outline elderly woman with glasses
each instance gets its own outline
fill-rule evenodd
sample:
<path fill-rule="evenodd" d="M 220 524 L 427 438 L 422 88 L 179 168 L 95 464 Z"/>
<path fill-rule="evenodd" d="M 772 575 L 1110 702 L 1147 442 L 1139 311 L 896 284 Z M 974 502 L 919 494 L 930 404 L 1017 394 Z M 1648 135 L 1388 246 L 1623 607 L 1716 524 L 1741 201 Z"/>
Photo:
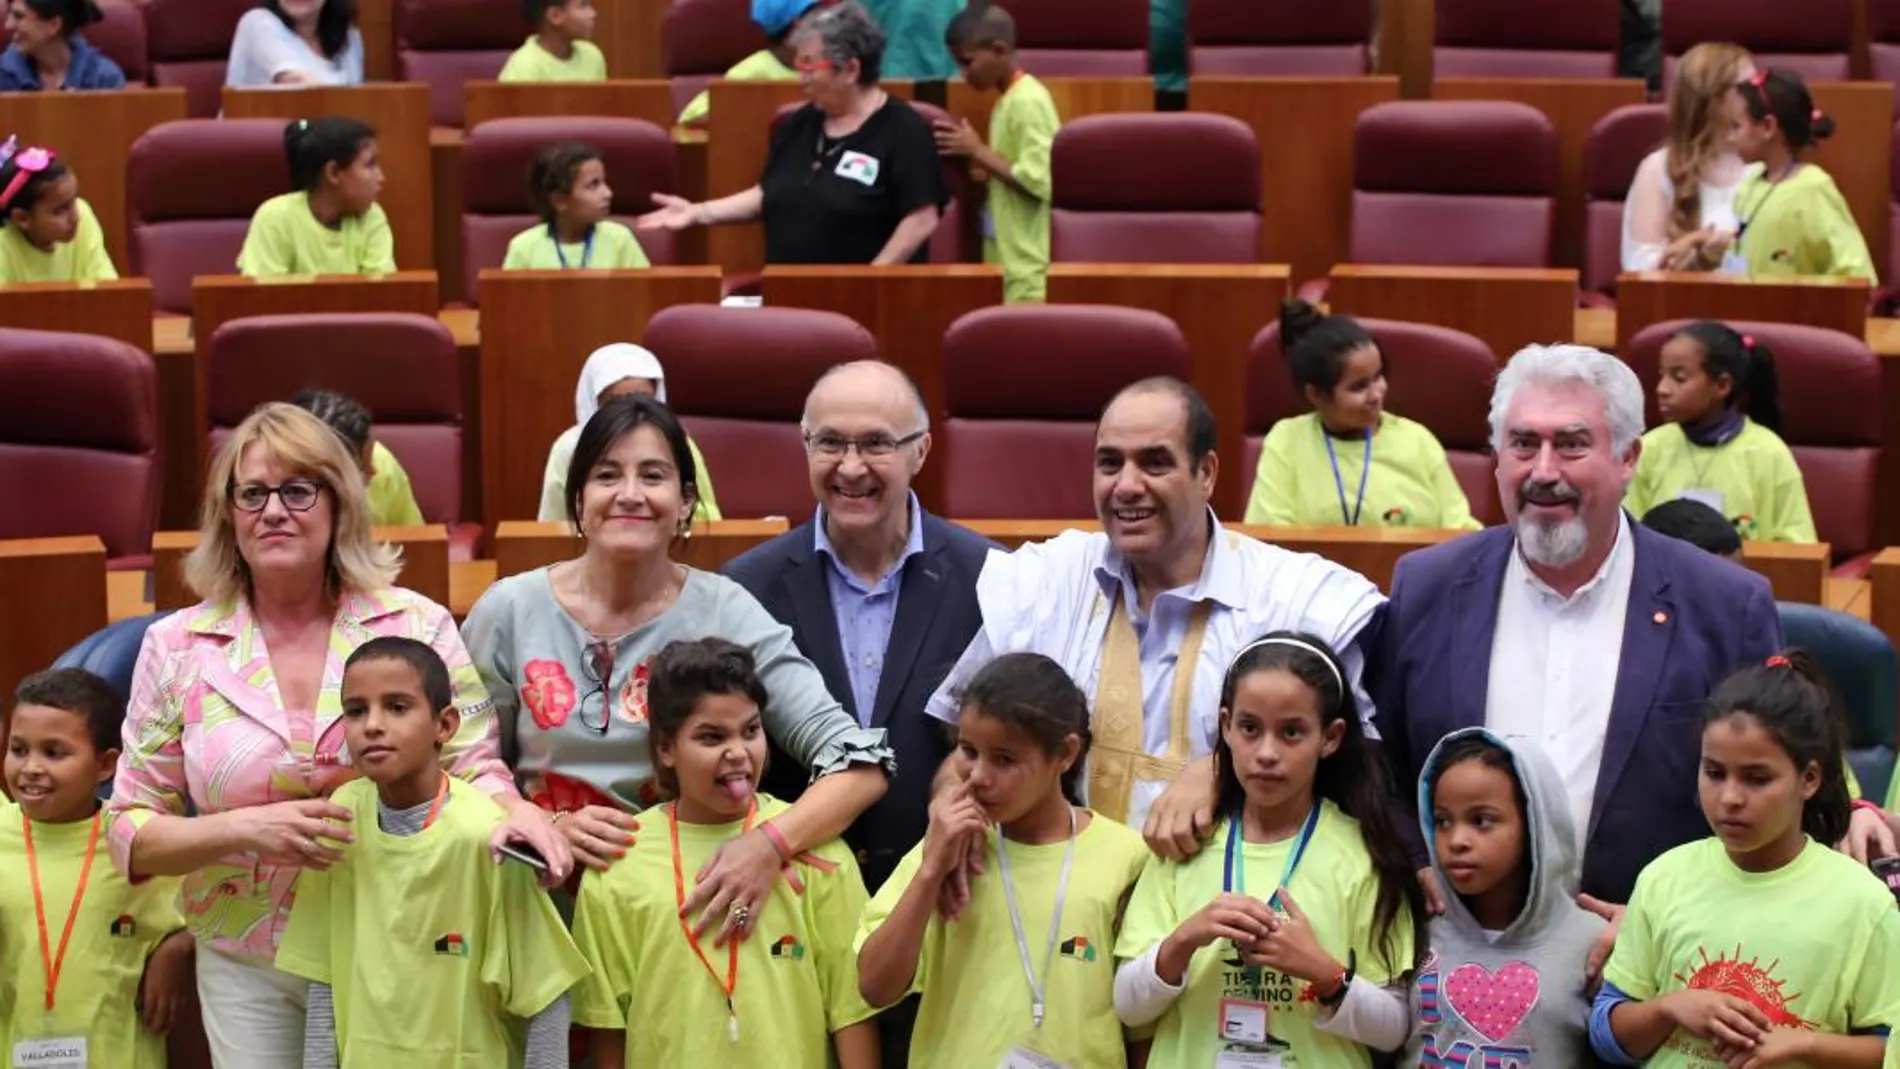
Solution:
<path fill-rule="evenodd" d="M 768 264 L 818 263 L 887 265 L 924 261 L 947 197 L 933 132 L 924 116 L 878 87 L 885 45 L 884 33 L 856 0 L 850 0 L 815 14 L 794 33 L 795 63 L 810 103 L 776 124 L 761 180 L 744 191 L 698 204 L 667 194 L 652 195 L 659 208 L 638 220 L 640 227 L 678 231 L 694 226 L 763 219 Z"/>
<path fill-rule="evenodd" d="M 533 800 L 551 810 L 574 855 L 591 868 L 606 869 L 625 853 L 634 832 L 666 835 L 664 822 L 642 829 L 634 814 L 662 800 L 648 744 L 647 684 L 651 657 L 672 640 L 719 636 L 750 649 L 769 696 L 761 718 L 765 734 L 815 779 L 791 810 L 741 833 L 721 847 L 681 904 L 701 932 L 718 929 L 718 943 L 742 937 L 792 857 L 838 836 L 884 793 L 893 760 L 882 730 L 864 729 L 829 693 L 817 668 L 798 653 L 791 633 L 738 584 L 720 575 L 683 566 L 669 557 L 675 539 L 689 537 L 698 477 L 685 433 L 669 408 L 648 395 L 610 398 L 581 428 L 566 478 L 568 515 L 583 542 L 578 558 L 500 580 L 476 604 L 464 625 L 472 657 L 496 703 L 504 749 Z M 742 793 L 751 787 L 734 782 L 727 789 Z"/>
<path fill-rule="evenodd" d="M 285 1066 L 301 1060 L 310 985 L 273 965 L 300 871 L 333 866 L 354 837 L 377 829 L 349 826 L 350 812 L 326 798 L 355 774 L 345 742 L 340 693 L 344 662 L 354 649 L 376 636 L 402 636 L 429 643 L 449 667 L 462 723 L 441 753 L 443 768 L 487 790 L 510 814 L 494 835 L 494 846 L 516 841 L 542 852 L 557 875 L 572 865 L 565 843 L 540 810 L 523 800 L 500 757 L 497 724 L 480 680 L 447 610 L 394 584 L 400 562 L 395 551 L 372 540 L 360 463 L 320 419 L 289 404 L 267 404 L 243 420 L 217 454 L 208 473 L 198 544 L 185 562 L 186 581 L 204 600 L 151 626 L 138 659 L 123 733 L 124 747 L 106 814 L 113 860 L 131 879 L 183 875 L 183 912 L 199 945 L 197 979 L 207 1037 L 217 1065 Z"/>

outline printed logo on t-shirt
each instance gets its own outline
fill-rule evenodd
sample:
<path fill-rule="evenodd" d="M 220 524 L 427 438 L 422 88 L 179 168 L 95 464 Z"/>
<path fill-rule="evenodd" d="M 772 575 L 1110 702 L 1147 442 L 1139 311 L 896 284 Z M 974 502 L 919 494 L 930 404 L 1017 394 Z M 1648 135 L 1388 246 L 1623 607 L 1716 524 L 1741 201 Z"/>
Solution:
<path fill-rule="evenodd" d="M 1744 948 L 1736 946 L 1733 957 L 1719 956 L 1711 961 L 1705 948 L 1698 949 L 1702 964 L 1692 969 L 1676 972 L 1674 979 L 1688 989 L 1712 991 L 1738 998 L 1752 1005 L 1764 1015 L 1771 1026 L 1806 1030 L 1811 1025 L 1789 1009 L 1789 1003 L 1800 996 L 1786 991 L 1784 982 L 1774 977 L 1776 962 L 1762 963 L 1757 956 L 1743 961 Z M 1715 1068 L 1725 1064 L 1708 1041 L 1679 1029 L 1665 1043 L 1668 1048 L 1695 1062 Z"/>
<path fill-rule="evenodd" d="M 877 158 L 855 151 L 844 151 L 834 173 L 839 177 L 858 182 L 868 187 L 875 185 L 880 171 L 880 162 Z"/>
<path fill-rule="evenodd" d="M 434 950 L 439 955 L 467 958 L 469 954 L 469 949 L 463 934 L 451 932 L 444 935 L 434 942 Z"/>
<path fill-rule="evenodd" d="M 805 946 L 792 934 L 785 934 L 770 945 L 770 956 L 774 959 L 795 961 L 804 959 L 806 952 Z"/>
<path fill-rule="evenodd" d="M 112 921 L 110 928 L 111 936 L 117 938 L 132 938 L 136 936 L 137 928 L 135 919 L 130 914 L 121 914 Z"/>
<path fill-rule="evenodd" d="M 1527 1065 L 1534 1051 L 1515 1035 L 1536 1007 L 1541 988 L 1541 976 L 1530 963 L 1508 962 L 1494 972 L 1479 963 L 1465 963 L 1444 973 L 1435 954 L 1426 963 L 1416 982 L 1422 1040 L 1420 1064 L 1428 1069 L 1485 1069 L 1512 1064 Z M 1447 1023 L 1447 1010 L 1483 1038 L 1483 1044 L 1441 1033 L 1435 1026 Z"/>
<path fill-rule="evenodd" d="M 1097 949 L 1086 936 L 1077 935 L 1061 943 L 1058 949 L 1062 956 L 1087 963 L 1093 963 L 1097 958 Z"/>
<path fill-rule="evenodd" d="M 1395 506 L 1385 511 L 1382 517 L 1384 523 L 1391 526 L 1411 526 L 1411 520 L 1409 512 L 1403 507 Z"/>
<path fill-rule="evenodd" d="M 1759 522 L 1751 515 L 1745 513 L 1734 517 L 1731 521 L 1741 539 L 1745 541 L 1756 541 L 1759 533 Z"/>

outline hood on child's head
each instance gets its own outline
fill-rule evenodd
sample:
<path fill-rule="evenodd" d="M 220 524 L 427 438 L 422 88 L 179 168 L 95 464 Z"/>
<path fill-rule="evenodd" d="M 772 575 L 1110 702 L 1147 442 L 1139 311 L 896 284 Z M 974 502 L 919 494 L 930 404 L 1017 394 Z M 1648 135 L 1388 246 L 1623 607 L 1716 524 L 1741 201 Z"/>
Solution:
<path fill-rule="evenodd" d="M 1468 728 L 1451 733 L 1439 741 L 1426 760 L 1418 787 L 1419 820 L 1424 841 L 1447 904 L 1446 920 L 1475 935 L 1481 927 L 1453 890 L 1436 848 L 1432 797 L 1445 751 L 1454 744 L 1476 736 L 1506 751 L 1526 804 L 1527 862 L 1531 869 L 1525 908 L 1503 935 L 1509 941 L 1530 940 L 1574 910 L 1579 887 L 1581 862 L 1577 826 L 1561 775 L 1537 745 L 1505 739 L 1482 728 Z"/>

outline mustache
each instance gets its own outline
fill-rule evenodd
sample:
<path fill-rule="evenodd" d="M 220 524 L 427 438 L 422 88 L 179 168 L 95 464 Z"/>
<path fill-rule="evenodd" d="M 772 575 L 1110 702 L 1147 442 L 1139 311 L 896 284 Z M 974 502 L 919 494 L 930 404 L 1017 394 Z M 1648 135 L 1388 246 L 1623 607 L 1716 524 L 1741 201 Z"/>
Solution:
<path fill-rule="evenodd" d="M 1518 491 L 1520 507 L 1527 504 L 1550 505 L 1575 504 L 1580 500 L 1580 496 L 1574 488 L 1562 480 L 1543 482 L 1528 479 L 1521 483 Z"/>

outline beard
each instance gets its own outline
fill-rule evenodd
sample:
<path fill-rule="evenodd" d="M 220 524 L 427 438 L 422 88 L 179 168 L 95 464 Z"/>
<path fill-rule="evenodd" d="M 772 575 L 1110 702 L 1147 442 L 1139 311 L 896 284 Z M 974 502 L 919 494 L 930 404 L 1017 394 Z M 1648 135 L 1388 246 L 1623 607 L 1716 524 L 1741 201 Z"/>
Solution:
<path fill-rule="evenodd" d="M 1561 481 L 1550 483 L 1533 483 L 1528 480 L 1519 487 L 1518 498 L 1519 515 L 1514 525 L 1518 544 L 1526 559 L 1541 566 L 1559 568 L 1572 564 L 1584 554 L 1588 546 L 1589 528 L 1580 511 L 1568 519 L 1542 517 L 1526 522 L 1521 514 L 1528 504 L 1550 505 L 1566 503 L 1580 510 L 1580 496 L 1575 489 Z"/>

